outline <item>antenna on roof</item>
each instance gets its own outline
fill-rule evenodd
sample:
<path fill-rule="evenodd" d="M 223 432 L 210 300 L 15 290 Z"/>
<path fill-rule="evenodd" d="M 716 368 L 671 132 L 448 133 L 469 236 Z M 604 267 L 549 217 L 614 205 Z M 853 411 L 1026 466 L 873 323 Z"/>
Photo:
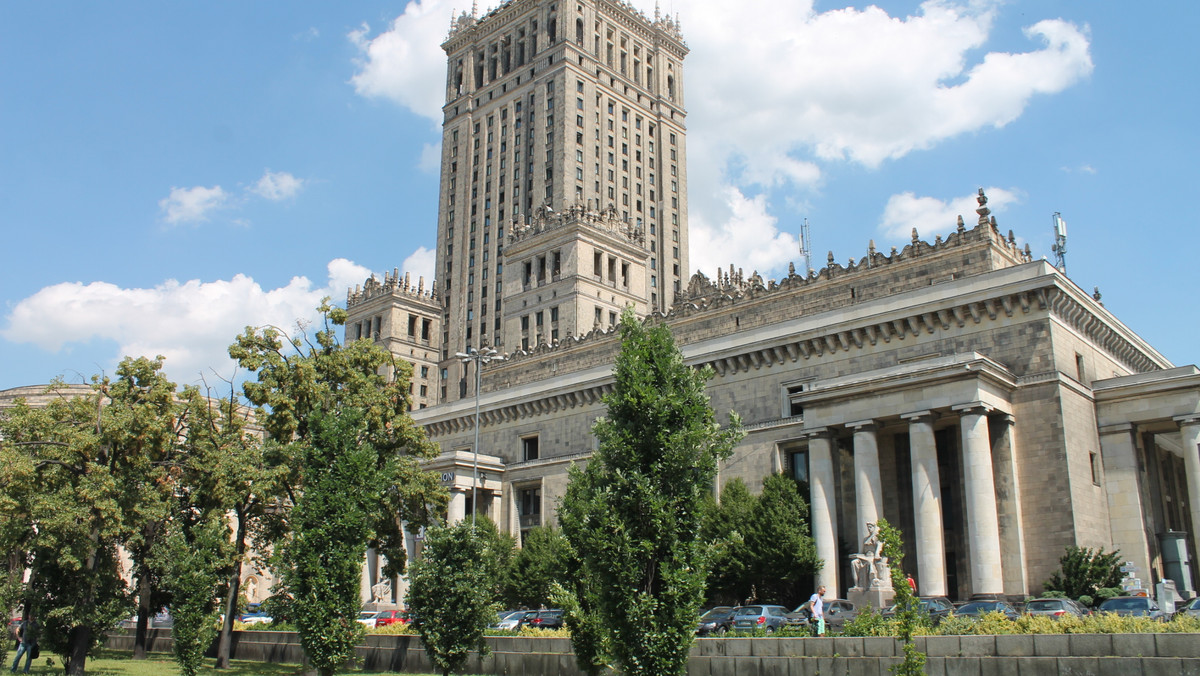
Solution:
<path fill-rule="evenodd" d="M 804 260 L 806 277 L 811 275 L 812 271 L 811 258 L 812 249 L 811 245 L 809 224 L 807 218 L 805 218 L 801 227 L 800 240 L 800 254 Z"/>
<path fill-rule="evenodd" d="M 1055 242 L 1051 249 L 1055 255 L 1055 260 L 1054 265 L 1064 274 L 1066 274 L 1066 266 L 1065 257 L 1067 250 L 1067 227 L 1064 219 L 1062 219 L 1060 212 L 1055 212 L 1052 217 L 1053 226 L 1055 237 Z"/>

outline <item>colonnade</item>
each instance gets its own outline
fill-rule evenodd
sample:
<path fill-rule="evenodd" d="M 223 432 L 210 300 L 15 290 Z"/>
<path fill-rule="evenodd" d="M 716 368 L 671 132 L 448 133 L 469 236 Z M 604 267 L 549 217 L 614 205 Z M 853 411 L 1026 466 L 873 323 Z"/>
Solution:
<path fill-rule="evenodd" d="M 965 484 L 963 488 L 971 594 L 976 597 L 998 596 L 1004 593 L 1000 524 L 993 464 L 993 436 L 988 417 L 993 410 L 981 402 L 952 407 L 961 431 L 962 466 Z M 910 452 L 914 533 L 918 586 L 922 595 L 947 596 L 943 505 L 934 424 L 938 414 L 928 409 L 900 415 L 900 421 L 907 423 Z M 853 552 L 838 552 L 839 525 L 836 498 L 836 478 L 833 452 L 835 432 L 833 428 L 819 428 L 807 431 L 812 531 L 818 556 L 826 563 L 817 574 L 817 584 L 838 590 L 840 560 Z M 852 431 L 857 544 L 866 537 L 866 524 L 876 522 L 884 513 L 877 432 L 881 424 L 875 419 L 844 424 L 844 429 Z M 1011 444 L 1007 430 L 997 430 L 998 443 Z M 995 424 L 1009 426 L 1012 417 L 998 416 Z M 1200 443 L 1200 423 L 1194 428 Z M 898 479 L 904 473 L 897 467 Z"/>

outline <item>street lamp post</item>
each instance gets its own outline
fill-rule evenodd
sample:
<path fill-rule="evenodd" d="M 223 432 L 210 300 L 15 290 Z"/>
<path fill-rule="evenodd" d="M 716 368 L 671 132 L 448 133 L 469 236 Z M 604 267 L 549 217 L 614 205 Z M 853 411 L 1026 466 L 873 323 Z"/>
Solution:
<path fill-rule="evenodd" d="M 481 370 L 483 365 L 493 361 L 502 361 L 506 358 L 493 349 L 486 347 L 481 350 L 469 349 L 468 353 L 458 353 L 454 355 L 465 364 L 474 362 L 475 366 L 475 404 L 474 427 L 473 465 L 472 504 L 472 529 L 475 525 L 477 508 L 477 491 L 479 480 L 478 464 L 480 428 L 480 402 Z"/>

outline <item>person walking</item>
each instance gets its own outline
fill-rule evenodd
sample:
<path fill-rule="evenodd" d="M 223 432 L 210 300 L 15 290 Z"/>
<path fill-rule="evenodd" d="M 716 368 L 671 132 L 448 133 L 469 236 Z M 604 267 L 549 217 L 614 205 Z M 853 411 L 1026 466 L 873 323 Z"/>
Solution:
<path fill-rule="evenodd" d="M 824 636 L 826 631 L 825 622 L 823 596 L 826 592 L 826 587 L 822 584 L 809 600 L 809 604 L 811 615 L 810 623 L 815 621 L 816 625 L 816 637 Z"/>
<path fill-rule="evenodd" d="M 31 664 L 37 646 L 38 626 L 34 617 L 30 615 L 28 621 L 21 624 L 17 630 L 17 638 L 19 642 L 15 658 L 10 671 L 16 673 L 22 655 L 26 657 L 24 673 L 30 673 Z"/>

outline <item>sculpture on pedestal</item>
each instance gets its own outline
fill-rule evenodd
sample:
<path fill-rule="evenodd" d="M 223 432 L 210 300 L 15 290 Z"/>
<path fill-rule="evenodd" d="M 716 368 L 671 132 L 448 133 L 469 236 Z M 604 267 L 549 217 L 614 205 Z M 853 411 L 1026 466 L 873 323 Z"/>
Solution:
<path fill-rule="evenodd" d="M 857 591 L 864 591 L 870 589 L 883 590 L 892 589 L 888 558 L 883 555 L 883 548 L 884 544 L 879 537 L 878 528 L 875 523 L 867 523 L 867 536 L 864 540 L 860 553 L 853 554 L 851 563 L 855 584 L 851 589 Z"/>

